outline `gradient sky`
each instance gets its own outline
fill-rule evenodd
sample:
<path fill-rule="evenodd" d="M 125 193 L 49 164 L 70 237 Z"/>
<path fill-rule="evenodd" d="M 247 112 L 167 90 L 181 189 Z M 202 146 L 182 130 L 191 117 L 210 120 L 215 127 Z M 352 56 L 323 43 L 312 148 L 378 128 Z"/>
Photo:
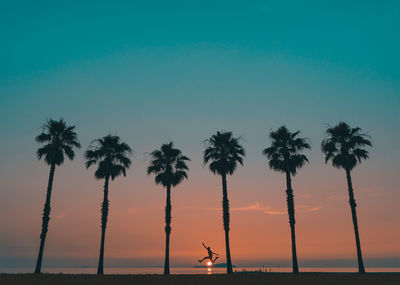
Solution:
<path fill-rule="evenodd" d="M 44 268 L 54 266 L 96 266 L 100 237 L 100 206 L 102 199 L 102 181 L 94 180 L 93 171 L 84 168 L 83 152 L 92 140 L 109 133 L 117 134 L 135 150 L 134 162 L 126 177 L 119 178 L 110 184 L 110 212 L 106 239 L 105 266 L 162 265 L 164 250 L 164 217 L 165 191 L 144 171 L 148 163 L 144 155 L 171 140 L 191 159 L 189 179 L 172 191 L 171 266 L 193 265 L 205 253 L 200 242 L 209 243 L 218 253 L 225 253 L 221 208 L 221 180 L 202 165 L 203 140 L 219 130 L 228 130 L 243 137 L 242 143 L 247 151 L 245 165 L 227 180 L 231 210 L 231 250 L 233 263 L 239 265 L 290 265 L 290 234 L 285 201 L 285 180 L 283 175 L 269 170 L 260 151 L 268 145 L 267 133 L 283 124 L 310 139 L 312 150 L 307 152 L 311 163 L 300 170 L 293 180 L 296 210 L 298 256 L 300 266 L 356 266 L 355 242 L 344 172 L 324 164 L 320 146 L 326 126 L 343 120 L 354 126 L 360 126 L 374 138 L 370 159 L 354 170 L 353 176 L 362 246 L 366 266 L 400 266 L 400 184 L 399 180 L 400 102 L 400 3 L 396 1 L 296 1 L 209 1 L 149 1 L 145 3 L 93 1 L 42 1 L 40 7 L 35 1 L 1 1 L 0 6 L 0 267 L 33 267 L 39 246 L 40 227 L 49 167 L 36 159 L 35 152 L 38 147 L 34 140 L 46 118 L 62 118 L 76 125 L 82 147 L 75 160 L 56 169 L 52 200 L 51 220 L 44 255 Z"/>

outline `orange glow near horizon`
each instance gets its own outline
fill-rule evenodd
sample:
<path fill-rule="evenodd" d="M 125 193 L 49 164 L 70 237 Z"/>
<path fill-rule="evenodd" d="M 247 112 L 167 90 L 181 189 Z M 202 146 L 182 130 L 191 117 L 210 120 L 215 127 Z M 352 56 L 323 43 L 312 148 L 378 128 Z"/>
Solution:
<path fill-rule="evenodd" d="M 208 261 L 207 264 L 207 266 L 212 266 L 213 263 L 210 261 Z"/>
<path fill-rule="evenodd" d="M 231 216 L 230 231 L 232 261 L 234 265 L 280 263 L 286 261 L 290 264 L 291 256 L 290 230 L 287 215 L 283 175 L 249 166 L 238 169 L 234 176 L 228 176 L 228 190 Z M 106 236 L 105 251 L 106 262 L 131 266 L 161 265 L 164 257 L 165 235 L 165 190 L 154 183 L 152 177 L 145 176 L 145 166 L 138 162 L 125 178 L 121 177 L 111 182 L 109 198 L 110 205 Z M 345 178 L 342 172 L 318 164 L 304 167 L 300 173 L 293 178 L 293 186 L 295 194 L 297 247 L 299 261 L 317 260 L 348 259 L 356 261 L 354 236 Z M 102 200 L 103 181 L 96 181 L 84 167 L 76 167 L 75 163 L 68 163 L 57 169 L 52 200 L 52 210 L 45 252 L 44 265 L 52 260 L 71 260 L 70 264 L 96 264 L 100 239 L 100 207 Z M 222 195 L 220 176 L 210 174 L 207 168 L 192 163 L 189 179 L 172 190 L 172 226 L 170 250 L 171 261 L 177 266 L 190 266 L 198 264 L 197 260 L 204 255 L 203 241 L 221 255 L 219 261 L 225 263 L 225 246 L 221 204 Z M 13 192 L 6 193 L 7 203 L 3 202 L 0 223 L 3 229 L 3 255 L 24 257 L 28 260 L 35 260 L 39 241 L 41 218 L 48 168 L 36 162 L 32 165 L 27 164 L 20 170 L 26 176 L 24 180 L 13 179 L 11 175 L 4 175 L 3 185 L 14 185 Z M 400 255 L 397 242 L 400 238 L 400 231 L 392 217 L 399 217 L 396 194 L 389 194 L 384 180 L 375 180 L 371 172 L 378 171 L 360 167 L 354 171 L 353 180 L 356 196 L 362 249 L 365 259 L 388 257 Z M 13 224 L 8 221 L 11 215 L 14 220 Z M 16 207 L 24 211 L 15 211 Z"/>

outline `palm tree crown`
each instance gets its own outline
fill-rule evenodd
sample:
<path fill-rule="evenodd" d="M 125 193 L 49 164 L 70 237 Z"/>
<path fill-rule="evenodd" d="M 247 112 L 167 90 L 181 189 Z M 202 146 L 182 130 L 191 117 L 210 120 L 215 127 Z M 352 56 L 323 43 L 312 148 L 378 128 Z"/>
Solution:
<path fill-rule="evenodd" d="M 285 173 L 288 172 L 294 175 L 297 173 L 297 169 L 301 168 L 308 160 L 306 156 L 300 153 L 305 149 L 310 149 L 310 145 L 307 142 L 305 138 L 298 138 L 300 131 L 293 132 L 292 134 L 285 126 L 281 126 L 278 130 L 270 132 L 270 137 L 272 140 L 271 146 L 263 150 L 263 154 L 266 155 L 269 160 L 269 167 L 274 170 Z"/>
<path fill-rule="evenodd" d="M 86 167 L 89 168 L 93 163 L 98 163 L 98 167 L 95 173 L 95 177 L 98 179 L 102 179 L 104 178 L 111 177 L 112 181 L 116 177 L 122 174 L 126 177 L 126 170 L 131 166 L 131 161 L 128 157 L 132 152 L 131 148 L 125 142 L 120 142 L 120 138 L 118 136 L 108 135 L 101 138 L 93 141 L 88 149 L 85 153 L 86 163 Z"/>
<path fill-rule="evenodd" d="M 160 150 L 155 150 L 150 154 L 151 158 L 150 164 L 147 169 L 147 175 L 155 174 L 155 180 L 156 184 L 161 184 L 165 187 L 170 186 L 175 186 L 179 184 L 183 179 L 187 178 L 186 170 L 188 170 L 188 166 L 186 165 L 186 161 L 190 161 L 190 159 L 182 154 L 180 150 L 173 147 L 173 143 L 171 142 L 161 146 Z"/>
<path fill-rule="evenodd" d="M 327 137 L 322 141 L 321 146 L 322 152 L 325 153 L 325 163 L 332 159 L 332 165 L 337 168 L 343 168 L 347 170 L 351 170 L 364 159 L 365 160 L 369 158 L 368 151 L 362 148 L 365 146 L 372 146 L 369 136 L 361 132 L 361 127 L 352 128 L 344 122 L 340 122 L 339 124 L 333 127 L 329 127 L 326 131 Z"/>
<path fill-rule="evenodd" d="M 38 143 L 47 143 L 37 150 L 37 156 L 39 160 L 43 157 L 46 163 L 50 165 L 54 164 L 58 166 L 64 162 L 64 154 L 71 160 L 75 157 L 74 148 L 80 148 L 81 146 L 77 138 L 77 135 L 74 130 L 76 126 L 67 126 L 65 121 L 62 118 L 58 121 L 51 119 L 47 120 L 43 126 L 42 133 L 35 138 Z"/>
<path fill-rule="evenodd" d="M 215 174 L 216 173 L 220 175 L 227 174 L 232 175 L 236 169 L 238 161 L 243 166 L 243 157 L 245 156 L 245 152 L 243 148 L 239 143 L 239 138 L 233 137 L 232 132 L 219 132 L 219 131 L 209 139 L 205 141 L 206 147 L 203 158 L 205 164 L 211 161 L 209 165 L 209 169 Z"/>

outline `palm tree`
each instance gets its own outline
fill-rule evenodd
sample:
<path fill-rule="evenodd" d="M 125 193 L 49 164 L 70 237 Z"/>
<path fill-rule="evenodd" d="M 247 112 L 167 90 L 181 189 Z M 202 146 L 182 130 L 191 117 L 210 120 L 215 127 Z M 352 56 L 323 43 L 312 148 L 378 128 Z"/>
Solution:
<path fill-rule="evenodd" d="M 113 180 L 122 174 L 126 177 L 126 170 L 131 166 L 131 161 L 128 156 L 133 152 L 127 143 L 121 142 L 119 136 L 107 135 L 92 142 L 84 155 L 86 159 L 86 168 L 89 168 L 93 164 L 99 164 L 94 174 L 96 179 L 104 179 L 104 195 L 101 210 L 102 215 L 101 222 L 101 239 L 99 259 L 97 274 L 104 275 L 104 247 L 105 235 L 109 206 L 108 196 L 109 186 L 109 179 Z"/>
<path fill-rule="evenodd" d="M 294 197 L 291 182 L 291 176 L 296 175 L 298 169 L 300 169 L 308 160 L 306 156 L 300 153 L 304 150 L 311 148 L 306 139 L 298 137 L 300 130 L 292 133 L 284 126 L 282 126 L 275 131 L 271 131 L 269 135 L 272 141 L 271 146 L 263 150 L 263 154 L 266 155 L 269 161 L 269 165 L 270 169 L 287 174 L 286 175 L 286 184 L 287 188 L 286 193 L 287 205 L 291 232 L 292 250 L 292 259 L 293 273 L 299 273 L 297 258 L 295 231 L 295 216 Z"/>
<path fill-rule="evenodd" d="M 361 128 L 358 127 L 352 128 L 344 122 L 341 122 L 333 127 L 329 127 L 326 131 L 326 138 L 322 141 L 321 146 L 322 151 L 325 155 L 325 162 L 332 161 L 332 165 L 337 168 L 342 168 L 345 170 L 347 179 L 349 198 L 349 203 L 351 207 L 352 217 L 355 234 L 359 271 L 361 273 L 365 273 L 362 256 L 360 240 L 359 236 L 356 209 L 356 203 L 354 198 L 354 194 L 351 177 L 351 170 L 357 166 L 363 159 L 365 160 L 369 158 L 367 150 L 362 148 L 366 146 L 372 146 L 372 144 L 369 136 L 361 132 Z"/>
<path fill-rule="evenodd" d="M 209 163 L 209 168 L 212 173 L 215 174 L 221 175 L 222 179 L 222 185 L 223 199 L 222 203 L 223 211 L 223 222 L 225 234 L 226 253 L 227 265 L 227 273 L 229 274 L 233 273 L 229 241 L 230 220 L 229 209 L 229 204 L 227 188 L 227 181 L 226 176 L 233 174 L 237 167 L 237 163 L 243 164 L 243 158 L 245 154 L 244 148 L 239 143 L 239 138 L 233 137 L 232 132 L 219 132 L 218 132 L 205 141 L 206 148 L 203 154 L 203 158 L 204 164 Z"/>
<path fill-rule="evenodd" d="M 47 190 L 46 200 L 44 206 L 42 221 L 42 228 L 40 238 L 41 241 L 35 271 L 38 275 L 41 271 L 42 260 L 45 241 L 48 229 L 48 225 L 50 218 L 50 205 L 52 188 L 55 170 L 56 166 L 60 166 L 64 161 L 65 154 L 71 161 L 75 157 L 74 148 L 80 148 L 80 144 L 77 138 L 77 134 L 74 132 L 75 126 L 67 126 L 65 121 L 62 118 L 58 121 L 50 119 L 44 123 L 42 133 L 36 137 L 36 141 L 41 144 L 45 143 L 46 144 L 37 150 L 37 156 L 39 160 L 43 157 L 45 162 L 50 166 L 50 171 Z"/>
<path fill-rule="evenodd" d="M 165 227 L 166 239 L 165 258 L 164 269 L 164 274 L 170 274 L 169 257 L 169 246 L 171 227 L 171 187 L 175 187 L 186 178 L 187 180 L 187 173 L 188 167 L 185 162 L 190 160 L 188 157 L 184 156 L 180 150 L 174 147 L 172 142 L 161 145 L 160 150 L 155 150 L 150 154 L 151 158 L 150 163 L 147 169 L 147 175 L 155 174 L 155 180 L 156 184 L 160 184 L 167 189 L 165 216 L 166 225 Z"/>

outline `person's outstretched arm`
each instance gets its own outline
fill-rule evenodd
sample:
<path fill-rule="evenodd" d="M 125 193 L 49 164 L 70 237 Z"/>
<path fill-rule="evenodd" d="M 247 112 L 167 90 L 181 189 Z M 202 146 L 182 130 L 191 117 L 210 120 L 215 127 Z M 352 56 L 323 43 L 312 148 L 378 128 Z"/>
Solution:
<path fill-rule="evenodd" d="M 202 242 L 203 247 L 207 249 L 206 244 L 205 246 L 204 242 Z"/>

